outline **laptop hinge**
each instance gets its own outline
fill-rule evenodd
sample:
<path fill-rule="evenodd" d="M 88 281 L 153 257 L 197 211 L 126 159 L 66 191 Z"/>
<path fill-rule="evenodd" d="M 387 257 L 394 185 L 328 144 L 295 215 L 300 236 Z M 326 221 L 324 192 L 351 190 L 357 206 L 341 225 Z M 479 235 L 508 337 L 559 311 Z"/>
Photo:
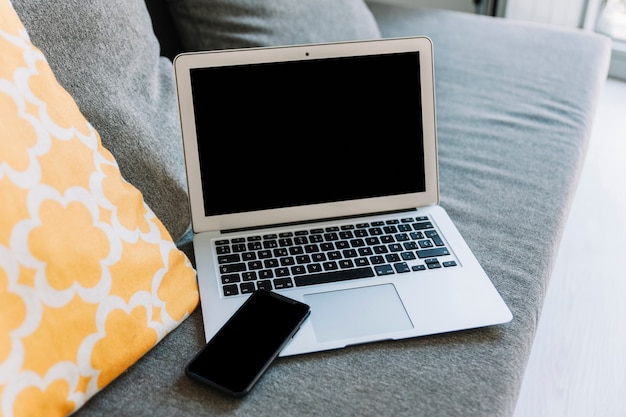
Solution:
<path fill-rule="evenodd" d="M 260 230 L 281 227 L 285 227 L 296 226 L 304 224 L 311 225 L 331 221 L 337 221 L 349 219 L 357 219 L 363 217 L 367 217 L 390 214 L 414 212 L 418 210 L 415 207 L 410 209 L 407 209 L 388 211 L 347 216 L 324 218 L 294 222 L 273 224 L 261 226 L 230 229 L 221 230 L 221 233 L 237 233 L 255 230 Z"/>

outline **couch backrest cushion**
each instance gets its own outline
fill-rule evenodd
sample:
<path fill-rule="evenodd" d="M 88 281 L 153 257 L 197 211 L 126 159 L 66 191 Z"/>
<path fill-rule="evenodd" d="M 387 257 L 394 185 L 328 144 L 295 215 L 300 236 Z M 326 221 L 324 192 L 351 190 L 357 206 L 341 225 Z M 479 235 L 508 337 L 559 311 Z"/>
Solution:
<path fill-rule="evenodd" d="M 362 0 L 172 0 L 168 0 L 174 22 L 184 48 L 189 51 L 298 44 L 380 38 L 380 33 L 372 14 Z"/>
<path fill-rule="evenodd" d="M 125 178 L 142 192 L 148 204 L 165 225 L 176 242 L 183 235 L 190 225 L 186 180 L 172 65 L 168 59 L 160 58 L 158 42 L 153 32 L 151 20 L 143 0 L 83 0 L 76 2 L 61 0 L 13 0 L 13 4 L 32 40 L 43 52 L 61 85 L 72 95 L 84 115 L 100 134 L 104 145 L 115 157 Z"/>
<path fill-rule="evenodd" d="M 143 200 L 140 192 L 122 178 L 114 157 L 103 147 L 98 133 L 83 116 L 71 96 L 59 85 L 44 56 L 32 43 L 8 0 L 0 0 L 0 166 L 0 416 L 61 416 L 76 409 L 126 369 L 187 317 L 198 303 L 195 273 L 188 260 L 176 247 L 163 225 Z"/>

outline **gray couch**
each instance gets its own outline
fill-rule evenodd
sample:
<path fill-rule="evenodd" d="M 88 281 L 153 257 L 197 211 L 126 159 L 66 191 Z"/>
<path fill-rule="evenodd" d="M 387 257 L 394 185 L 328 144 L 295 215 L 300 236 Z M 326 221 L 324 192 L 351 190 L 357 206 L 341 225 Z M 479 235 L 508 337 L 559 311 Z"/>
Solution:
<path fill-rule="evenodd" d="M 301 1 L 311 8 L 297 18 L 288 15 L 285 1 L 260 1 L 267 7 L 257 15 L 250 15 L 251 0 L 148 1 L 161 46 L 154 36 L 147 10 L 142 1 L 78 2 L 17 0 L 13 1 L 35 44 L 42 48 L 61 83 L 69 90 L 119 162 L 124 175 L 143 192 L 147 201 L 186 250 L 191 250 L 185 238 L 189 221 L 170 60 L 158 57 L 182 50 L 335 40 L 350 38 L 428 35 L 434 41 L 442 203 L 514 314 L 514 320 L 506 325 L 394 342 L 386 342 L 278 360 L 248 397 L 234 401 L 186 378 L 182 368 L 205 343 L 199 308 L 190 318 L 77 412 L 76 416 L 353 416 L 357 415 L 424 416 L 512 416 L 557 250 L 586 150 L 599 92 L 607 75 L 610 42 L 598 35 L 473 15 L 372 2 L 365 5 L 356 1 Z M 199 9 L 202 2 L 214 4 L 213 9 Z"/>

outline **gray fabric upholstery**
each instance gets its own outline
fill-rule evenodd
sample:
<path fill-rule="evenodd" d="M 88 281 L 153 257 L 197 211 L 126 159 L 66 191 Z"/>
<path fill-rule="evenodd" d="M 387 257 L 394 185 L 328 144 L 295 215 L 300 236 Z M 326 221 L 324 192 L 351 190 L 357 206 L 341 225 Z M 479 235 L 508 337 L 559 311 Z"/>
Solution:
<path fill-rule="evenodd" d="M 587 144 L 597 96 L 608 69 L 609 43 L 601 37 L 577 32 L 442 11 L 422 11 L 372 4 L 371 8 L 384 36 L 427 34 L 434 40 L 442 202 L 513 312 L 513 322 L 500 326 L 393 342 L 386 342 L 278 360 L 248 397 L 235 401 L 193 382 L 184 375 L 183 368 L 204 343 L 199 310 L 141 360 L 89 402 L 76 416 L 132 415 L 137 416 L 352 416 L 356 415 L 431 416 L 508 416 L 513 412 L 553 262 Z"/>
<path fill-rule="evenodd" d="M 44 52 L 54 73 L 61 84 L 74 98 L 85 116 L 100 134 L 104 145 L 116 158 L 123 176 L 143 193 L 146 202 L 163 222 L 176 242 L 185 232 L 190 222 L 182 148 L 171 61 L 159 57 L 159 45 L 152 32 L 151 21 L 143 0 L 126 0 L 69 2 L 58 0 L 14 0 L 13 4 L 34 43 Z"/>
<path fill-rule="evenodd" d="M 381 37 L 377 25 L 363 0 L 278 0 L 268 1 L 246 0 L 167 0 L 177 31 L 186 50 L 206 50 L 262 46 L 368 39 Z"/>

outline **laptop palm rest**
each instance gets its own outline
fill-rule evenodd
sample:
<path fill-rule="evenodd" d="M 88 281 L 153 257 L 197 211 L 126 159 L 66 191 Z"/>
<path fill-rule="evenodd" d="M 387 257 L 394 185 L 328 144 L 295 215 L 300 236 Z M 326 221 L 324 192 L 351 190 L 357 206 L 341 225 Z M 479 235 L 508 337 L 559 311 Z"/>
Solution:
<path fill-rule="evenodd" d="M 342 339 L 349 339 L 380 334 L 382 339 L 388 333 L 412 329 L 412 323 L 393 284 L 383 284 L 374 286 L 305 295 L 304 300 L 311 308 L 311 319 L 315 334 L 319 342 L 327 342 Z"/>

